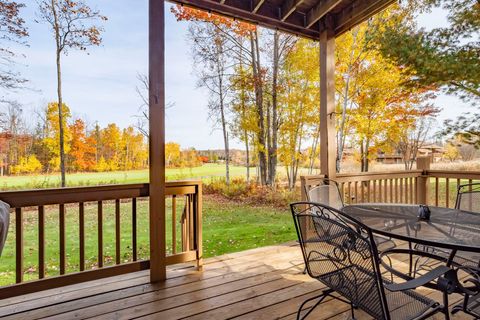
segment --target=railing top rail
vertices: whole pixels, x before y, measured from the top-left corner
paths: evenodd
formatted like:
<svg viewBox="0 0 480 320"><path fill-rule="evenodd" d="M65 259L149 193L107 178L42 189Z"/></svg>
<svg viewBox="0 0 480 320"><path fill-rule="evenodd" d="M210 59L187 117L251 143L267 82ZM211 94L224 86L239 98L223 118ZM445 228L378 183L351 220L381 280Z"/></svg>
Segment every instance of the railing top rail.
<svg viewBox="0 0 480 320"><path fill-rule="evenodd" d="M464 170L460 171L442 170L428 170L427 173L428 176L442 178L471 179L475 180L480 179L480 171L468 171Z"/></svg>
<svg viewBox="0 0 480 320"><path fill-rule="evenodd" d="M119 199L137 198L149 196L149 183L142 184L127 184L81 187L30 190L18 191L8 191L0 192L0 200L9 204L13 208L62 204L85 202L114 200ZM167 195L176 194L187 194L194 193L194 187L202 184L200 180L186 180L184 181L172 181L166 182Z"/></svg>

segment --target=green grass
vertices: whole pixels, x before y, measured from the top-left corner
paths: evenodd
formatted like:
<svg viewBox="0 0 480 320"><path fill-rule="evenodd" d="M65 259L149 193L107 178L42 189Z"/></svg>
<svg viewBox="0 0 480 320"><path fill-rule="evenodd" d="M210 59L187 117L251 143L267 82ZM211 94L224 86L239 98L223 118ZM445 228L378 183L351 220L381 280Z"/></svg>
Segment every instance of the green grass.
<svg viewBox="0 0 480 320"><path fill-rule="evenodd" d="M262 206L258 207L250 207L234 202L225 202L219 203L206 197L204 203L203 235L204 257L209 257L294 240L296 236L291 216L287 210ZM38 220L36 211L26 211L24 215L24 280L38 279ZM50 276L59 274L59 244L58 209L53 208L46 208L46 245L45 249L46 263L46 274ZM78 271L79 266L78 213L78 207L69 205L66 209L66 238L67 272ZM97 258L97 204L86 205L85 215L86 253L86 269L95 268ZM1 258L0 271L0 286L15 283L15 221L12 213L11 229ZM113 265L115 261L115 234L114 203L106 203L104 207L103 230L105 265ZM148 225L148 200L138 201L137 208L138 212L137 237L139 258L147 259L149 250ZM130 261L132 257L131 218L131 203L121 203L121 261ZM171 253L172 241L171 208L167 200L167 249ZM180 219L183 203L178 198L177 207L177 219ZM177 237L180 238L180 223L177 223ZM177 248L181 247L177 238Z"/></svg>
<svg viewBox="0 0 480 320"><path fill-rule="evenodd" d="M76 173L67 174L66 178L68 186L87 186L109 184L144 183L149 181L149 174L148 170L135 170L131 171L97 172ZM59 186L60 180L60 175L56 173L54 174L48 174L25 176L8 176L0 177L0 190L29 189L50 188ZM188 168L167 168L166 171L167 180L196 179L208 180L217 177L223 177L225 174L225 166L221 164L206 164L200 167ZM245 176L247 168L239 166L231 166L230 171L231 177Z"/></svg>

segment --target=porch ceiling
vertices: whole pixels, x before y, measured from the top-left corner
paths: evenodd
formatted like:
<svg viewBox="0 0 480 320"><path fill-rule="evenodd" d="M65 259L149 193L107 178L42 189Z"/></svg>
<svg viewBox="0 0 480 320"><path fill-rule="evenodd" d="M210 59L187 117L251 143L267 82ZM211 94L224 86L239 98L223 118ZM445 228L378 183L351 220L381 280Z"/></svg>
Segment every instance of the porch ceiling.
<svg viewBox="0 0 480 320"><path fill-rule="evenodd" d="M267 27L280 30L300 36L318 40L321 31L328 25L334 30L336 37L382 10L397 0L170 0L172 2L213 12Z"/></svg>

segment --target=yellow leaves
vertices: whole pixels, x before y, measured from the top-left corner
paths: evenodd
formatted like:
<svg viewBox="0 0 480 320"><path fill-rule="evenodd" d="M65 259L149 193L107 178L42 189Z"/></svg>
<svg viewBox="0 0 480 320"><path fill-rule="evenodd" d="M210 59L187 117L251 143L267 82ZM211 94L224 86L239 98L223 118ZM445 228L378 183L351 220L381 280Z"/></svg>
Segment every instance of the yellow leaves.
<svg viewBox="0 0 480 320"><path fill-rule="evenodd" d="M21 157L18 165L13 166L11 170L13 175L14 174L31 174L40 172L42 169L42 165L35 155L31 155L26 157Z"/></svg>

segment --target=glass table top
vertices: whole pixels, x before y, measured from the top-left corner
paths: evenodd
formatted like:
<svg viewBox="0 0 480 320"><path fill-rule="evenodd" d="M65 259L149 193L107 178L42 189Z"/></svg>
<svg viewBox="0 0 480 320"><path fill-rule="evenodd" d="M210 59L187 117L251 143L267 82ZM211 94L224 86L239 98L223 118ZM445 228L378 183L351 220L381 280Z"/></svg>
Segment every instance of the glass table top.
<svg viewBox="0 0 480 320"><path fill-rule="evenodd" d="M345 213L368 227L375 233L394 238L432 246L458 250L480 252L480 214L452 209L436 207L428 207L430 210L430 219L427 220L419 218L420 210L420 205L390 204L361 204L346 206L343 210Z"/></svg>

